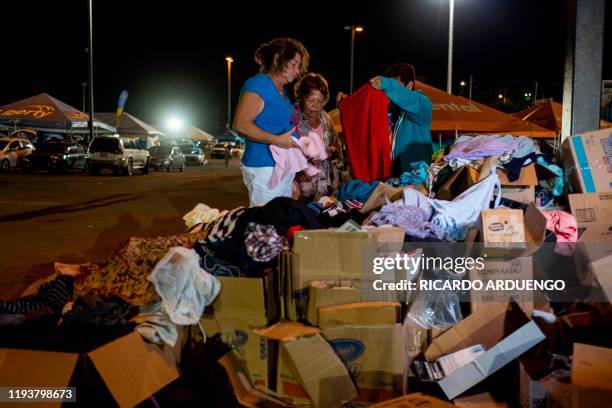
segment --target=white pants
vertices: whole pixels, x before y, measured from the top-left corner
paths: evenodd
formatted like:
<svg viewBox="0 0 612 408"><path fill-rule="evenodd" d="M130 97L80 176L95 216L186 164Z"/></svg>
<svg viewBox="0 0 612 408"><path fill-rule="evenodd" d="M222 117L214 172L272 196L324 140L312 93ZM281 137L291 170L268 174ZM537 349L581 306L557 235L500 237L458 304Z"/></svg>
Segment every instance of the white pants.
<svg viewBox="0 0 612 408"><path fill-rule="evenodd" d="M272 175L274 167L248 167L241 165L243 180L249 192L250 206L262 206L277 197L292 197L292 183L296 173L291 173L280 180L273 190L268 187L268 183Z"/></svg>

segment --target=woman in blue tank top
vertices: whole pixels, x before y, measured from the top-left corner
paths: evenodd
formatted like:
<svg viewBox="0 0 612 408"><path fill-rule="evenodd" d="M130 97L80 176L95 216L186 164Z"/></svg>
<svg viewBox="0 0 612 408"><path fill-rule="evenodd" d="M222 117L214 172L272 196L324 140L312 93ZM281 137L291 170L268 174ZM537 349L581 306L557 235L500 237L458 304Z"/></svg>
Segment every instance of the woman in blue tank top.
<svg viewBox="0 0 612 408"><path fill-rule="evenodd" d="M241 169L244 182L249 192L250 206L261 206L276 197L284 196L291 197L294 172L285 177L271 190L268 185L275 163L270 150L270 144L285 148L295 147L291 138L296 136L291 124L293 107L284 90L284 86L294 81L299 75L307 70L309 59L308 51L298 40L285 38L277 38L259 47L255 54L255 59L260 67L260 72L247 80L241 91L238 105L235 112L233 126L235 130L245 137L245 151L243 155Z"/></svg>

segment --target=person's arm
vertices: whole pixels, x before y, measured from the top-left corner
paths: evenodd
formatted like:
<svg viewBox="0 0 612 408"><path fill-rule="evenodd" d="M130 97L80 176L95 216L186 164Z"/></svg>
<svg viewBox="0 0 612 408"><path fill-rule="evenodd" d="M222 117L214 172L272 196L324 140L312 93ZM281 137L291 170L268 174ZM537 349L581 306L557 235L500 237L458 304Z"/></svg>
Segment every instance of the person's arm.
<svg viewBox="0 0 612 408"><path fill-rule="evenodd" d="M394 79L380 76L372 79L371 82L373 87L384 91L391 101L397 105L409 115L412 120L422 125L429 123L431 119L432 105L430 100L424 95L420 93L403 86Z"/></svg>
<svg viewBox="0 0 612 408"><path fill-rule="evenodd" d="M258 94L251 92L246 92L241 95L235 114L233 124L233 129L248 139L258 142L277 146L285 148L295 147L291 134L295 130L293 129L281 135L274 135L263 130L253 123L255 119L263 110L265 105L264 101Z"/></svg>

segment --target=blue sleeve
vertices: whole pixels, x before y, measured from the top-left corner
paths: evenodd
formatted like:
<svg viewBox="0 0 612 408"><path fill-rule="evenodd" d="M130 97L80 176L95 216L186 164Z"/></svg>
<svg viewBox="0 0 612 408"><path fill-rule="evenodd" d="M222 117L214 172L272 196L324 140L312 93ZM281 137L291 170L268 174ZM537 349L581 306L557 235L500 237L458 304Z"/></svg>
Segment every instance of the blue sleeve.
<svg viewBox="0 0 612 408"><path fill-rule="evenodd" d="M431 121L432 105L428 97L419 92L414 91L400 84L400 83L393 79L381 76L381 88L393 103L394 103L407 113L411 120L421 125L427 125Z"/></svg>
<svg viewBox="0 0 612 408"><path fill-rule="evenodd" d="M266 100L269 93L269 80L263 75L258 74L248 79L243 86L240 93L241 95L246 92L250 92L259 95L262 99Z"/></svg>

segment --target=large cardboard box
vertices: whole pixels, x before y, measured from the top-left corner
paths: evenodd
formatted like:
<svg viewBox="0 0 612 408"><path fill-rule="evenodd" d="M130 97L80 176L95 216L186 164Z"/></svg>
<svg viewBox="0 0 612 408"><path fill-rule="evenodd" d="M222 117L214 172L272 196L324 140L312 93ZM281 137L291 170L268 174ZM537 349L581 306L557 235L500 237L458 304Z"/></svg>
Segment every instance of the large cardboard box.
<svg viewBox="0 0 612 408"><path fill-rule="evenodd" d="M572 194L568 195L571 212L576 219L579 228L588 228L593 226L602 225L612 226L612 192L607 193Z"/></svg>
<svg viewBox="0 0 612 408"><path fill-rule="evenodd" d="M133 332L84 354L14 349L0 349L0 384L21 387L43 388L76 386L77 401L83 404L104 404L103 400L92 401L92 397L87 391L105 398L105 394L99 392L100 388L106 388L119 407L133 407L146 399L180 376L171 352L169 348L162 349L155 345L145 342L138 333ZM63 405L59 402L40 405L51 407L59 407ZM82 383L87 376L91 382ZM96 384L101 380L103 384Z"/></svg>
<svg viewBox="0 0 612 408"><path fill-rule="evenodd" d="M358 302L362 300L362 291L360 287L360 281L355 280L343 281L322 281L310 282L308 293L308 302L307 321L313 325L318 326L318 309L325 307Z"/></svg>
<svg viewBox="0 0 612 408"><path fill-rule="evenodd" d="M425 352L425 356L428 361L436 360L445 355L476 345L482 345L485 351L466 365L462 366L440 380L438 384L449 399L455 398L506 365L546 338L536 324L527 317L520 309L516 303L494 303L477 310L462 321L435 339Z"/></svg>
<svg viewBox="0 0 612 408"><path fill-rule="evenodd" d="M523 216L523 211L519 209L498 208L493 210L485 210L481 211L479 222L479 228L481 232L481 239L485 249L491 248L498 249L516 249L525 247L525 228Z"/></svg>
<svg viewBox="0 0 612 408"><path fill-rule="evenodd" d="M612 128L573 135L564 140L562 147L563 164L566 174L574 188L576 192L583 193L604 192L608 192L612 191Z"/></svg>
<svg viewBox="0 0 612 408"><path fill-rule="evenodd" d="M529 280L533 279L533 261L532 257L520 257L506 260L496 259L488 259L484 261L485 268L481 269L471 269L469 272L469 278L472 282L478 280L482 282L485 288L489 281L506 280ZM491 290L476 290L472 289L470 293L470 306L472 312L490 303L499 303L515 301L529 317L534 309L534 299L533 292L529 291L517 290L512 291L508 290L501 291Z"/></svg>
<svg viewBox="0 0 612 408"><path fill-rule="evenodd" d="M358 400L372 402L381 401L403 395L403 377L408 368L408 363L402 326L398 324L393 325L381 325L373 326L355 325L324 327L321 332L335 351L343 360L356 384L359 392Z"/></svg>
<svg viewBox="0 0 612 408"><path fill-rule="evenodd" d="M278 319L279 313L279 300L275 282L274 275L270 274L263 278L252 278L218 277L222 286L221 291L213 303L207 308L201 322L208 336L212 336L220 332L223 341L232 347L237 356L244 362L250 375L250 381L255 387L271 388L275 380L275 371L276 351L272 342L255 334L252 330L264 327Z"/></svg>
<svg viewBox="0 0 612 408"><path fill-rule="evenodd" d="M358 325L393 325L399 321L400 313L400 304L396 302L379 301L377 302L366 302L346 304L326 307L318 309L319 319L319 326Z"/></svg>
<svg viewBox="0 0 612 408"><path fill-rule="evenodd" d="M519 404L521 408L542 408L546 407L546 389L541 383L532 379L531 378L521 363L520 365L519 380Z"/></svg>
<svg viewBox="0 0 612 408"><path fill-rule="evenodd" d="M395 227L379 227L357 232L342 232L331 229L325 230L319 230L299 231L295 234L292 252L283 253L280 261L281 277L284 299L284 316L291 320L306 319L308 305L308 288L311 282L334 280L353 280L372 279L376 276L372 273L373 259L381 253L399 251L402 246L405 233L404 229Z"/></svg>
<svg viewBox="0 0 612 408"><path fill-rule="evenodd" d="M573 351L572 368L571 374L572 376L572 384L584 387L602 389L612 391L612 356L612 349L584 344L579 343L575 343Z"/></svg>

